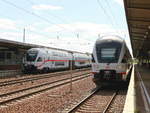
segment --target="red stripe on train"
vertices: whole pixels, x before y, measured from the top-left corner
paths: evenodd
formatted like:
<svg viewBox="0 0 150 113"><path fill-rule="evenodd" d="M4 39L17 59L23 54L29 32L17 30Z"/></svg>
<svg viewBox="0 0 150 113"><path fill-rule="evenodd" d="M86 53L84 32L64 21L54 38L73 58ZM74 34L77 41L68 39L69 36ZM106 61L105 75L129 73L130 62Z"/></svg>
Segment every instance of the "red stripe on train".
<svg viewBox="0 0 150 113"><path fill-rule="evenodd" d="M44 63L52 61L62 61L66 62L71 60L46 60L43 62L38 66L36 67L41 67ZM89 60L74 60L77 62L84 62Z"/></svg>
<svg viewBox="0 0 150 113"><path fill-rule="evenodd" d="M38 66L36 67L41 67L44 63L52 61L62 61L66 62L70 60L46 60L43 62Z"/></svg>

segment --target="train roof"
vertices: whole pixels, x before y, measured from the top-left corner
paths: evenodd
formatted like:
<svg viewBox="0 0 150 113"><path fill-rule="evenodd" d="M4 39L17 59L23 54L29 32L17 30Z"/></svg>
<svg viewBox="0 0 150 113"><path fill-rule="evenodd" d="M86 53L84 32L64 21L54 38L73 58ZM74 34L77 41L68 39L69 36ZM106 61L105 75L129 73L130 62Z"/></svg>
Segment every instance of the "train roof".
<svg viewBox="0 0 150 113"><path fill-rule="evenodd" d="M80 53L74 53L72 54L76 57L89 57L91 55Z"/></svg>
<svg viewBox="0 0 150 113"><path fill-rule="evenodd" d="M58 53L62 53L66 54L67 53L68 55L69 52L68 51L64 51L50 48L32 48L27 51L32 51L36 50L41 51L48 51Z"/></svg>
<svg viewBox="0 0 150 113"><path fill-rule="evenodd" d="M113 36L105 36L101 37L96 40L96 44L100 44L100 43L113 41L114 42L124 43L125 42L124 39L118 36L115 36L111 35Z"/></svg>

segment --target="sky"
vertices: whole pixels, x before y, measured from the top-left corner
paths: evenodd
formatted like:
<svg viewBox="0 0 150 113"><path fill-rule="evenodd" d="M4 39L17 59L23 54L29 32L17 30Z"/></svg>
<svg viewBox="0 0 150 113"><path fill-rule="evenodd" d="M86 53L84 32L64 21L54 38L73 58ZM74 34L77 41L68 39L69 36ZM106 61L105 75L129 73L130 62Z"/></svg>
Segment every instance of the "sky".
<svg viewBox="0 0 150 113"><path fill-rule="evenodd" d="M0 12L0 38L5 39L23 42L23 32L25 28L25 43L28 43L41 45L58 48L76 51L83 52L92 52L94 43L100 36L109 35L117 35L125 39L131 52L131 48L130 41L126 21L125 13L124 9L123 0L0 0L1 9Z"/></svg>

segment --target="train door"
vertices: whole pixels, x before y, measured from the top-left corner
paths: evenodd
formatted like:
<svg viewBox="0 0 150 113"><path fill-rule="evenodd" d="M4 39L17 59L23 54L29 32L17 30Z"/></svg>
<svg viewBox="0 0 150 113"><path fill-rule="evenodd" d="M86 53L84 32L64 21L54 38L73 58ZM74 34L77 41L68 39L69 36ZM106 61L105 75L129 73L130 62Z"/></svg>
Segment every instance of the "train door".
<svg viewBox="0 0 150 113"><path fill-rule="evenodd" d="M75 61L73 60L69 60L69 66L70 70L73 69L75 69ZM71 64L72 62L72 66Z"/></svg>
<svg viewBox="0 0 150 113"><path fill-rule="evenodd" d="M55 69L55 60L54 62L55 58L52 54L50 57L51 68L52 70Z"/></svg>

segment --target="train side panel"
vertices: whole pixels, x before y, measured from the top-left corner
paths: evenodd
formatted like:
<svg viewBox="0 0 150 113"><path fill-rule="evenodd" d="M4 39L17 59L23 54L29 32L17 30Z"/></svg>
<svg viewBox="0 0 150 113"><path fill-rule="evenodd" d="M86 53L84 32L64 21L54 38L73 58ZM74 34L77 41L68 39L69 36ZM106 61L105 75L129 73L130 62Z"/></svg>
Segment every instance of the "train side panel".
<svg viewBox="0 0 150 113"><path fill-rule="evenodd" d="M57 50L44 48L33 48L29 50L28 50L24 60L24 72L46 72L54 70L69 69L71 69L71 61L72 63L72 69L77 68L87 67L90 66L90 55L78 53L69 53L71 52Z"/></svg>

